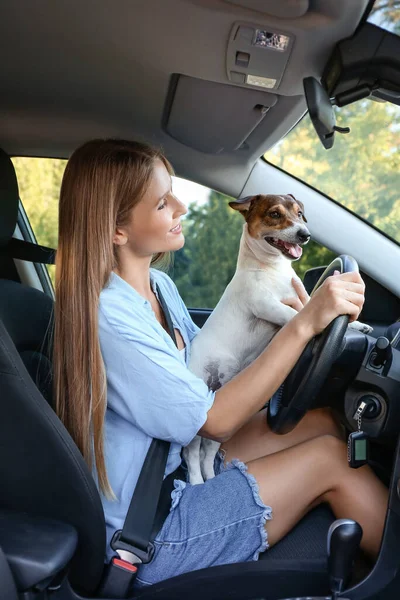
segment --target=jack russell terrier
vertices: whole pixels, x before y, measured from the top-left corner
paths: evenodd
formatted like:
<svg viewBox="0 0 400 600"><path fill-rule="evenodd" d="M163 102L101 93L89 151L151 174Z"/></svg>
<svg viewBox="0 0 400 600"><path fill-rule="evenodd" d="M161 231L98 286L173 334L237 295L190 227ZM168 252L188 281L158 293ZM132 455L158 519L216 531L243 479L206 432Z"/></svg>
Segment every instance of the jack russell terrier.
<svg viewBox="0 0 400 600"><path fill-rule="evenodd" d="M281 301L295 295L291 279L298 278L290 263L302 256L302 246L310 240L310 233L305 224L304 205L290 194L284 195L258 195L229 203L230 207L241 212L245 219L238 257L236 271L217 305L193 342L191 348L190 370L203 379L211 390L215 391L255 360L266 347L276 332L282 327L298 312ZM196 436L183 452L187 464L190 484L197 484L214 477L214 459L220 444L212 440ZM351 326L365 333L372 331L369 326L356 322Z"/></svg>

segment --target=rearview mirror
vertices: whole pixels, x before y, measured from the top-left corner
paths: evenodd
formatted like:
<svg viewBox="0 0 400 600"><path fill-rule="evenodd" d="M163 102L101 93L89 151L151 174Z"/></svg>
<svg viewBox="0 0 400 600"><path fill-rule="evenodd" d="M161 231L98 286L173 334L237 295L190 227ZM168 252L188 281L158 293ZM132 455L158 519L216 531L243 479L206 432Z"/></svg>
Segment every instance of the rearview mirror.
<svg viewBox="0 0 400 600"><path fill-rule="evenodd" d="M333 108L332 103L328 94L321 84L313 77L303 79L304 92L310 117L314 127L325 149L332 148L334 141L334 135L335 131L342 133L347 133L351 130L347 128L336 127L336 123L335 114Z"/></svg>
<svg viewBox="0 0 400 600"><path fill-rule="evenodd" d="M338 42L327 64L320 83L313 77L304 78L303 83L306 100L311 120L322 143L326 149L332 148L334 141L334 132L349 133L350 129L337 127L335 123L335 115L332 105L342 107L365 98L370 97L400 105L400 36L367 22L362 24L353 36Z"/></svg>
<svg viewBox="0 0 400 600"><path fill-rule="evenodd" d="M303 78L304 91L310 118L317 133L323 145L326 149L330 149L333 145L334 141L334 128L336 121L332 105L329 97L326 91L318 81L313 77Z"/></svg>

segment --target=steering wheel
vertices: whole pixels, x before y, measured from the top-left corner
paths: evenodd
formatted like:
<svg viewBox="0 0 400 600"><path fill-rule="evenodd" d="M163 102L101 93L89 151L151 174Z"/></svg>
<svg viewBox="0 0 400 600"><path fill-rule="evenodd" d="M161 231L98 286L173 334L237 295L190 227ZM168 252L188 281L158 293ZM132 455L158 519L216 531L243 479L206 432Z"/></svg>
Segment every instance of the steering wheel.
<svg viewBox="0 0 400 600"><path fill-rule="evenodd" d="M312 406L325 381L332 366L340 352L349 321L349 315L343 315L335 318L324 331L309 342L296 364L277 393L269 401L267 412L267 423L275 433L284 434L290 432L298 423ZM332 261L323 273L312 291L311 296L336 269L341 273L358 271L358 265L353 257L345 255L341 255Z"/></svg>

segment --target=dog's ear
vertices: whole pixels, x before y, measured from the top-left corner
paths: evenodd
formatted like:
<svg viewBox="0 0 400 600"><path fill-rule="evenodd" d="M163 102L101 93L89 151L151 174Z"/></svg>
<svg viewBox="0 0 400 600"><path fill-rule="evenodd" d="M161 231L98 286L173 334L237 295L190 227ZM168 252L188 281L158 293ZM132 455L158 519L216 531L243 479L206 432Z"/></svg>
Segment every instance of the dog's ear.
<svg viewBox="0 0 400 600"><path fill-rule="evenodd" d="M303 214L302 217L305 222L307 222L307 220L305 216L304 209L304 204L300 201L295 198L292 194L286 194L291 197L295 200L295 201L300 207L302 211Z"/></svg>
<svg viewBox="0 0 400 600"><path fill-rule="evenodd" d="M251 203L254 198L254 196L250 196L243 198L239 199L236 201L229 202L229 206L235 210L236 210L242 213L245 218L246 214L250 207Z"/></svg>
<svg viewBox="0 0 400 600"><path fill-rule="evenodd" d="M307 220L305 216L304 208L304 204L300 201L296 200L297 204L299 205L301 209L303 214L302 213L302 217L305 223L306 221L307 223Z"/></svg>

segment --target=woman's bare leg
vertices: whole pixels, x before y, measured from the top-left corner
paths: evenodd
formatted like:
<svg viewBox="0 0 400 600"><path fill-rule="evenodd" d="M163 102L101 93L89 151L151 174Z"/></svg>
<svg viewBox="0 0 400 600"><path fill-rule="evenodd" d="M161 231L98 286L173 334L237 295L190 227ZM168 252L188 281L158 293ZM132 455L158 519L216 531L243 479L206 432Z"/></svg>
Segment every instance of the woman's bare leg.
<svg viewBox="0 0 400 600"><path fill-rule="evenodd" d="M376 558L380 546L388 500L388 491L367 465L355 471L347 465L345 444L336 437L328 435L312 439L289 448L249 462L248 470L257 480L262 501L273 508L273 519L265 524L270 545L277 543L312 507L322 502L328 502L337 518L350 518L356 520L363 529L361 547L371 558Z"/></svg>
<svg viewBox="0 0 400 600"><path fill-rule="evenodd" d="M290 433L283 435L273 433L268 426L266 418L266 408L255 414L233 437L223 444L226 462L236 457L245 463L282 450L322 435L331 435L342 439L343 434L330 409L324 408L309 411L296 427Z"/></svg>

